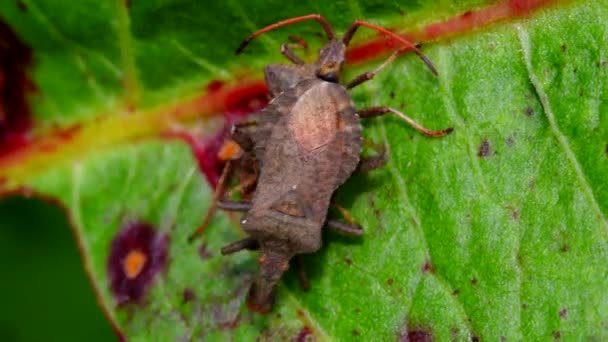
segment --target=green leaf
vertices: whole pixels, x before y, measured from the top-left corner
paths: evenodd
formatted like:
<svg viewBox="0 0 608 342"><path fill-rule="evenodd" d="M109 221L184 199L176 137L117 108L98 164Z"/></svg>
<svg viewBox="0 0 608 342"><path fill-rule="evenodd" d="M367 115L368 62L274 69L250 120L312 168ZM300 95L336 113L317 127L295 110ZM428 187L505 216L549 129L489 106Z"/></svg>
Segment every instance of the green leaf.
<svg viewBox="0 0 608 342"><path fill-rule="evenodd" d="M231 84L260 78L263 65L283 60L278 47L292 33L304 36L312 45L303 55L312 60L320 44L318 23L302 23L258 38L241 57L232 53L240 41L257 28L291 16L316 12L324 14L340 33L357 17L402 31L419 29L471 10L489 8L491 1L444 1L402 4L372 1L286 4L278 1L207 3L192 1L68 2L26 0L0 3L0 16L33 51L34 63L28 74L38 89L28 97L34 119L34 137L43 141L58 129L78 126L82 134L47 153L35 150L0 157L0 174L7 191L24 187L65 207L83 252L83 261L108 317L129 340L286 340L310 335L319 340L394 340L430 335L436 340L608 340L608 188L603 184L608 173L607 40L608 5L605 1L547 2L542 9L492 26L427 43L423 50L440 72L435 78L414 55L401 57L376 77L351 92L358 108L383 105L399 108L426 126L436 129L454 126L452 135L434 140L420 135L397 118L385 117L364 123L366 139L387 145L391 157L386 167L353 177L337 194L337 202L349 209L366 231L361 240L326 233L322 250L303 259L313 287L306 293L299 288L296 272L290 270L278 287L273 313L265 317L248 311L244 304L249 284L257 271L255 252L221 256L218 248L243 236L236 216L218 215L199 241L190 245L186 238L201 224L212 194L188 145L159 136L168 126L182 123L190 129L193 120L207 138L214 134L213 104L196 107L204 118L157 120L199 95L209 82L219 79ZM150 225L158 239L142 246L147 262L158 261L157 272L139 301L120 305L112 290L108 264L113 244L127 228ZM348 69L347 80L375 66L377 61ZM533 2L510 1L511 7L524 6ZM166 237L166 261L161 250Z"/></svg>

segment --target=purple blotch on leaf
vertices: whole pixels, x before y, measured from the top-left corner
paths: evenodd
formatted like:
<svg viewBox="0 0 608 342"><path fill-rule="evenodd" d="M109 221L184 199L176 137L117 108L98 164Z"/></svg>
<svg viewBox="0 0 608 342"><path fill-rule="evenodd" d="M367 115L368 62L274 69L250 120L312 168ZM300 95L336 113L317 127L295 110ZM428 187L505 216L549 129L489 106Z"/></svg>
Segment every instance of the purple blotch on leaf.
<svg viewBox="0 0 608 342"><path fill-rule="evenodd" d="M488 140L484 139L479 149L478 156L483 158L487 157L492 154L492 148Z"/></svg>
<svg viewBox="0 0 608 342"><path fill-rule="evenodd" d="M132 222L125 225L117 234L112 241L107 265L109 276L110 287L118 305L122 305L132 302L140 303L147 292L157 273L165 271L167 259L168 236L156 232L152 225L142 222Z"/></svg>
<svg viewBox="0 0 608 342"><path fill-rule="evenodd" d="M400 342L429 342L433 341L431 333L429 331L422 329L419 328L415 329L409 330L400 334L399 339Z"/></svg>

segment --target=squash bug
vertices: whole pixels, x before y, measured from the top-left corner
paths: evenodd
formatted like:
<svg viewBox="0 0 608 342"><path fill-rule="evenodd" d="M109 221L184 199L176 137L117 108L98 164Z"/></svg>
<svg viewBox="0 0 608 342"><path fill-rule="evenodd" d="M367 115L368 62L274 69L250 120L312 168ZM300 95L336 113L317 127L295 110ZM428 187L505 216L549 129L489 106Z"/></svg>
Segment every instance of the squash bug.
<svg viewBox="0 0 608 342"><path fill-rule="evenodd" d="M380 158L361 159L363 139L360 119L391 113L399 117L420 132L430 137L441 137L451 132L452 128L436 131L429 130L396 109L385 107L374 107L357 110L347 90L371 79L406 50L413 50L436 76L438 72L417 47L391 31L364 21L355 21L341 39L337 38L329 22L320 14L311 14L281 21L261 29L247 37L237 49L237 55L255 38L274 29L306 20L315 20L322 25L329 42L320 49L317 61L305 64L286 43L281 46L281 53L294 65L270 64L263 69L272 100L260 113L258 121L236 124L232 130L232 138L241 148L243 153L254 156L257 164L257 183L251 201L231 201L220 198L216 207L226 210L245 211L241 224L248 237L223 247L222 254L226 255L245 249L260 249L260 274L251 286L248 299L250 309L260 312L269 312L272 306L273 291L282 274L288 269L290 259L296 255L315 252L321 247L321 234L324 227L358 237L364 232L359 225L326 218L333 194L357 168L370 169L382 163ZM388 35L405 45L387 58L380 66L355 78L344 86L340 83L346 48L357 30L361 25Z"/></svg>

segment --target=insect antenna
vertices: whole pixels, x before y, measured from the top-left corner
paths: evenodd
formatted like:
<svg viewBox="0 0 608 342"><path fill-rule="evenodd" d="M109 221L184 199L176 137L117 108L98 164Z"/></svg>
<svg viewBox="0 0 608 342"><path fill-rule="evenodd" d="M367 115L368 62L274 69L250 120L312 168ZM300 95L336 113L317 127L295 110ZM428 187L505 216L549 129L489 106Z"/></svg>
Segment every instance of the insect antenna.
<svg viewBox="0 0 608 342"><path fill-rule="evenodd" d="M240 54L249 43L255 38L263 34L275 29L288 25L296 23L307 20L315 20L319 22L325 31L329 40L335 39L335 34L330 24L324 17L319 14L310 14L308 15L300 16L284 20L278 22L265 27L255 32L246 38L240 45L236 50L236 54Z"/></svg>
<svg viewBox="0 0 608 342"><path fill-rule="evenodd" d="M430 60L413 44L404 38L393 32L384 28L370 23L365 21L357 20L351 26L344 35L343 42L347 47L350 42L356 31L360 26L364 26L370 28L387 35L400 42L404 44L405 47L397 51L391 56L391 60L398 55L399 55L410 49L414 51L422 60L427 66L433 74L437 76L438 72Z"/></svg>

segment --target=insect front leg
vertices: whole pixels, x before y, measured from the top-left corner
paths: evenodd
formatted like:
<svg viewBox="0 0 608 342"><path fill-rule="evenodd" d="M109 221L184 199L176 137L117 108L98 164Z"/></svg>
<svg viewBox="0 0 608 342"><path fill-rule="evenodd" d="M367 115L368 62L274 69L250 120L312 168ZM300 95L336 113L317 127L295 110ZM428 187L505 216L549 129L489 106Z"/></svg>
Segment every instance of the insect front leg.
<svg viewBox="0 0 608 342"><path fill-rule="evenodd" d="M373 146L376 151L376 155L368 157L361 158L357 167L356 171L359 172L365 173L377 168L384 166L388 160L388 154L387 148L383 145L377 144L373 144Z"/></svg>
<svg viewBox="0 0 608 342"><path fill-rule="evenodd" d="M229 255L244 249L251 250L256 250L260 248L258 241L257 241L250 237L233 242L221 248L222 255Z"/></svg>
<svg viewBox="0 0 608 342"><path fill-rule="evenodd" d="M302 65L306 63L294 53L291 49L294 48L307 49L308 45L304 39L300 37L290 35L289 39L292 43L285 43L281 45L281 53L288 59L292 62L297 65Z"/></svg>
<svg viewBox="0 0 608 342"><path fill-rule="evenodd" d="M331 205L336 208L349 223L345 223L334 219L328 219L326 223L327 228L350 236L359 236L363 235L363 230L361 226L357 223L355 219L346 209L339 205L335 203Z"/></svg>
<svg viewBox="0 0 608 342"><path fill-rule="evenodd" d="M402 119L412 127L418 131L430 137L441 137L450 133L453 131L452 126L446 129L434 131L427 128L423 126L414 120L403 113L395 109L389 107L383 106L378 107L372 107L364 109L358 111L359 116L362 118L367 118L374 117L390 113L394 114Z"/></svg>

